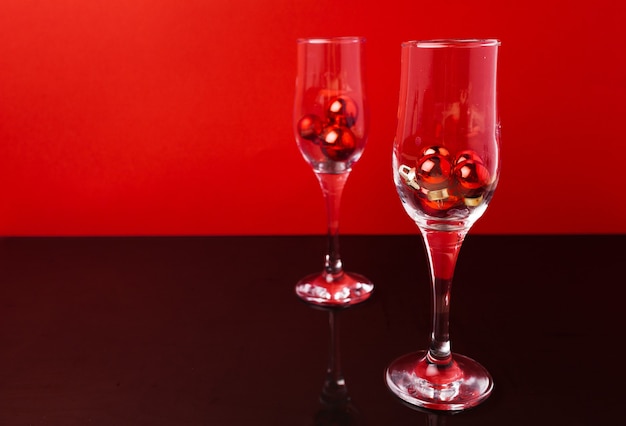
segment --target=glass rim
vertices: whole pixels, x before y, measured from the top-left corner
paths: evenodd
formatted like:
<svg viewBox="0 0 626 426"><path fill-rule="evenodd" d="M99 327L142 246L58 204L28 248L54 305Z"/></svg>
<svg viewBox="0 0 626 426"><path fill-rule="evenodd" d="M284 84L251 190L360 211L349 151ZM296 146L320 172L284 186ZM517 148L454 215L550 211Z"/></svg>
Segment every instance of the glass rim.
<svg viewBox="0 0 626 426"><path fill-rule="evenodd" d="M366 40L366 38L362 36L339 36L337 37L308 37L298 38L297 41L298 44L341 44L360 43L364 43Z"/></svg>
<svg viewBox="0 0 626 426"><path fill-rule="evenodd" d="M490 38L483 38L485 39L477 38L446 38L442 39L420 40L414 40L406 41L401 43L401 47L410 47L430 49L445 48L465 48L488 47L500 46L501 44L500 39Z"/></svg>

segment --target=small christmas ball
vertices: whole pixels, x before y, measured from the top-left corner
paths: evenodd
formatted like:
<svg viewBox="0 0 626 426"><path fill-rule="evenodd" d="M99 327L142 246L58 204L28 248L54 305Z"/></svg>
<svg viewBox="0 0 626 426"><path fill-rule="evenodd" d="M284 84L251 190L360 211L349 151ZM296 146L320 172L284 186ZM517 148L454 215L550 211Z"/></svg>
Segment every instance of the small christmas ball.
<svg viewBox="0 0 626 426"><path fill-rule="evenodd" d="M462 162L464 161L471 160L475 162L478 162L482 164L483 162L481 158L475 151L471 150L464 150L457 154L455 158L454 164L457 165Z"/></svg>
<svg viewBox="0 0 626 426"><path fill-rule="evenodd" d="M322 120L315 115L311 114L306 114L300 118L297 124L297 129L298 135L304 139L309 140L314 142L318 142L318 139L322 131L323 125Z"/></svg>
<svg viewBox="0 0 626 426"><path fill-rule="evenodd" d="M486 189L490 181L490 174L486 167L480 162L472 160L466 160L457 164L454 168L453 174L456 182L458 191L465 196L470 197L479 197Z"/></svg>
<svg viewBox="0 0 626 426"><path fill-rule="evenodd" d="M448 211L454 208L461 206L463 203L462 199L458 196L445 190L438 190L430 191L422 189L422 190L416 198L422 210L428 215L438 217L445 217Z"/></svg>
<svg viewBox="0 0 626 426"><path fill-rule="evenodd" d="M330 159L336 161L344 161L348 159L356 149L356 138L350 129L346 127L333 125L325 128L322 132L321 136L322 143L321 148L325 155Z"/></svg>
<svg viewBox="0 0 626 426"><path fill-rule="evenodd" d="M427 190L440 189L449 185L449 180L451 176L451 164L447 157L437 154L431 154L423 157L417 161L416 169L416 179L419 185L427 189Z"/></svg>
<svg viewBox="0 0 626 426"><path fill-rule="evenodd" d="M434 154L438 154L441 156L445 157L449 157L450 155L449 151L445 147L436 145L433 145L423 149L422 154L424 156Z"/></svg>
<svg viewBox="0 0 626 426"><path fill-rule="evenodd" d="M355 124L358 113L357 105L352 99L346 96L338 96L331 100L328 106L327 115L331 123L350 128Z"/></svg>

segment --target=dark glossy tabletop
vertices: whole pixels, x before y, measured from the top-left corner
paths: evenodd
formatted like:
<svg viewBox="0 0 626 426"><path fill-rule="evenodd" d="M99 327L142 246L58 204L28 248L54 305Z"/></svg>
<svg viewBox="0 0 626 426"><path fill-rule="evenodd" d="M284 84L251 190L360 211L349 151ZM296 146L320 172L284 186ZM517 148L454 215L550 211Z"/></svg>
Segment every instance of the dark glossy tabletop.
<svg viewBox="0 0 626 426"><path fill-rule="evenodd" d="M0 425L313 425L322 418L319 397L329 356L329 313L309 307L297 299L292 288L301 276L321 269L324 237L74 238L7 238L0 240ZM429 286L425 255L418 234L410 236L344 236L341 240L345 268L368 276L377 286L371 300L337 314L343 372L361 425L586 425L619 424L623 419L625 373L620 349L626 322L621 298L626 260L626 236L468 236L459 258L452 293L451 333L453 350L476 359L494 375L495 387L492 396L481 406L452 416L418 412L404 405L387 390L383 376L386 365L399 355L426 348L430 321Z"/></svg>

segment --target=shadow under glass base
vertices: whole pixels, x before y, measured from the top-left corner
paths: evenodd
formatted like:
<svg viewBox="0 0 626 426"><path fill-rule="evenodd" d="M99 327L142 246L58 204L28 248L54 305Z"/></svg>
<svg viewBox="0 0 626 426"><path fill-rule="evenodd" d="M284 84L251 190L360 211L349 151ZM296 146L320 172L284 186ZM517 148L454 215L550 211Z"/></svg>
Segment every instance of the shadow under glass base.
<svg viewBox="0 0 626 426"><path fill-rule="evenodd" d="M394 394L407 403L420 407L434 410L451 411L458 411L473 407L484 401L490 394L493 388L493 380L487 370L475 361L462 355L452 354L453 362L445 366L439 366L427 360L427 351L420 351L405 355L395 360L388 368L385 375L387 385Z"/></svg>
<svg viewBox="0 0 626 426"><path fill-rule="evenodd" d="M337 276L322 272L323 273L312 274L305 277L296 284L295 290L297 295L304 301L311 304L327 307L348 307L363 302L369 298L374 288L373 283L365 277L358 274L344 272Z"/></svg>

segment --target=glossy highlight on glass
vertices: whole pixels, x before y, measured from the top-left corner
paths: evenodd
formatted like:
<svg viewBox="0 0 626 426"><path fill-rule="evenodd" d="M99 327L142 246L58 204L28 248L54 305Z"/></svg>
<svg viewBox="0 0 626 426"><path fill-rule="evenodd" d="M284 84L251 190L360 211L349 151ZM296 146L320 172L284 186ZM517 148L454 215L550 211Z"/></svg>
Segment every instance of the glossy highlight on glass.
<svg viewBox="0 0 626 426"><path fill-rule="evenodd" d="M368 135L369 115L365 94L364 71L364 51L365 39L361 37L339 37L297 39L297 72L294 107L294 133L298 148L318 179L326 203L328 238L328 246L322 272L308 275L296 284L296 293L302 300L315 305L330 307L347 307L367 300L374 288L370 280L361 275L344 271L339 251L339 216L342 193L353 166L359 159L365 147Z"/></svg>
<svg viewBox="0 0 626 426"><path fill-rule="evenodd" d="M394 183L403 206L420 231L428 256L431 279L432 309L432 327L429 349L400 356L388 368L385 375L387 384L393 393L409 404L428 409L454 411L470 408L484 401L493 390L493 381L487 370L471 358L452 352L449 330L450 301L453 275L459 252L469 230L485 211L497 186L500 169L500 128L496 97L497 57L500 41L493 39L438 40L412 41L402 44L398 123L393 151L393 167Z"/></svg>

